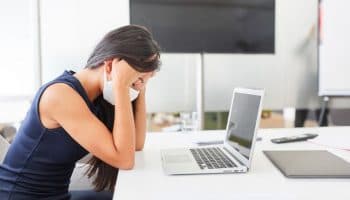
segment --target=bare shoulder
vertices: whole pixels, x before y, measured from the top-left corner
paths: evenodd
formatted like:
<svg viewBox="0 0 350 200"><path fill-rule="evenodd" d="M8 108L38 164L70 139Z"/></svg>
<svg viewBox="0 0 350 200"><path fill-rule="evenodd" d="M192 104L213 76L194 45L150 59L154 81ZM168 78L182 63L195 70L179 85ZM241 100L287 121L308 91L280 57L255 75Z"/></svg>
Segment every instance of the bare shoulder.
<svg viewBox="0 0 350 200"><path fill-rule="evenodd" d="M81 97L73 88L66 84L62 83L56 83L49 86L43 93L40 99L39 106L39 111L41 120L45 127L52 128L59 126L56 119L56 116L63 115L68 115L78 111L83 112L87 106L84 101Z"/></svg>
<svg viewBox="0 0 350 200"><path fill-rule="evenodd" d="M73 101L77 101L77 100L81 99L80 96L73 88L66 84L62 83L56 83L52 85L51 85L45 90L40 99L40 103L43 109L44 108L49 108L51 109L56 107L57 106L69 104Z"/></svg>

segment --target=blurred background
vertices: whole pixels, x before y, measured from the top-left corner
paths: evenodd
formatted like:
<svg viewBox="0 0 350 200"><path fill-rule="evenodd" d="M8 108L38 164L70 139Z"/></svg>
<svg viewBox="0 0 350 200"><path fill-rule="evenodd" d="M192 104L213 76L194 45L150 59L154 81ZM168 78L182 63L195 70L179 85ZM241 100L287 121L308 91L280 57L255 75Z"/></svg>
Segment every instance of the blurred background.
<svg viewBox="0 0 350 200"><path fill-rule="evenodd" d="M160 71L149 83L147 93L148 130L151 132L225 129L233 87L265 88L265 96L260 127L267 128L350 125L350 102L348 98L350 85L346 75L350 68L346 53L350 45L348 35L350 27L346 10L350 3L344 0L335 1L301 0L142 0L0 0L0 53L1 57L0 74L0 133L10 140L23 119L37 89L43 84L53 79L67 69L77 71L83 68L90 53L96 44L108 31L127 24L138 24L146 26L152 32L162 48L162 66Z"/></svg>

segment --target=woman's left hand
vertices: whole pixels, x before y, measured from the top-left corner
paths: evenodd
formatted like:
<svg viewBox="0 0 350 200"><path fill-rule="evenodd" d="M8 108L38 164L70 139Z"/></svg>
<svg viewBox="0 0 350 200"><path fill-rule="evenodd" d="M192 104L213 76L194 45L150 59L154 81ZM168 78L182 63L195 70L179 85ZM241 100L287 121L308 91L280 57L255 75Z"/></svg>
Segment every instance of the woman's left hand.
<svg viewBox="0 0 350 200"><path fill-rule="evenodd" d="M144 90L146 85L147 80L146 82L143 78L140 78L132 84L133 89L140 91Z"/></svg>

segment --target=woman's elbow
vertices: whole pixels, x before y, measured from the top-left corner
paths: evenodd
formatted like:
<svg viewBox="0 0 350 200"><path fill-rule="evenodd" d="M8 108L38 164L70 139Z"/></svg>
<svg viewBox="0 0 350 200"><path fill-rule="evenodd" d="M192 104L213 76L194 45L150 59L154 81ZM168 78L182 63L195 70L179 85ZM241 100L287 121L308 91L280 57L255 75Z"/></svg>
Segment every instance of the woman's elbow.
<svg viewBox="0 0 350 200"><path fill-rule="evenodd" d="M144 145L137 145L135 149L137 151L142 151L144 147Z"/></svg>
<svg viewBox="0 0 350 200"><path fill-rule="evenodd" d="M119 167L119 169L126 170L132 170L134 167L135 163L134 162L131 162L123 164L123 166L121 167Z"/></svg>
<svg viewBox="0 0 350 200"><path fill-rule="evenodd" d="M130 170L134 168L135 163L135 159L133 156L132 158L128 158L120 160L115 161L114 163L114 167L117 168L124 170Z"/></svg>

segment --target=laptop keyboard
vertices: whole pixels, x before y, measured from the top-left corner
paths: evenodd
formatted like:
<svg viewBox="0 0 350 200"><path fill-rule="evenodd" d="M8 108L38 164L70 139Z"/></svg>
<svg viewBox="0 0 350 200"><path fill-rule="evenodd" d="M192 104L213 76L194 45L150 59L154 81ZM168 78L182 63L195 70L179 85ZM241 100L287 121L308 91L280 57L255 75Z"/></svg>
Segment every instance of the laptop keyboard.
<svg viewBox="0 0 350 200"><path fill-rule="evenodd" d="M229 168L236 167L236 166L224 152L218 147L210 147L206 148L196 148L190 149L191 152L200 168L203 169L210 169Z"/></svg>

